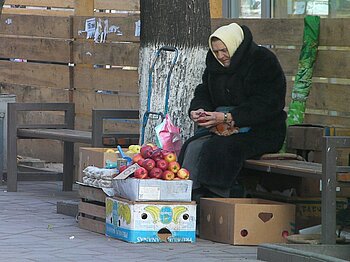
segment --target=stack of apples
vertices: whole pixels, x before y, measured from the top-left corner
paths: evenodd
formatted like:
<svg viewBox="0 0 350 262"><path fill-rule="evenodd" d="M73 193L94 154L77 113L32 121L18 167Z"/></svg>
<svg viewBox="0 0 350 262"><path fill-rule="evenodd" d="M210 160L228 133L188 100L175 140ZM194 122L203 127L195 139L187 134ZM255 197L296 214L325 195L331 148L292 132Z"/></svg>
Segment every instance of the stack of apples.
<svg viewBox="0 0 350 262"><path fill-rule="evenodd" d="M171 180L189 179L189 171L186 169L181 167L177 160L176 154L173 152L164 150L152 144L143 144L140 149L140 153L135 154L132 159L132 164L136 163L140 166L134 173L134 178L143 179L147 179L152 178L156 179ZM119 171L120 172L124 171L127 166L122 166Z"/></svg>

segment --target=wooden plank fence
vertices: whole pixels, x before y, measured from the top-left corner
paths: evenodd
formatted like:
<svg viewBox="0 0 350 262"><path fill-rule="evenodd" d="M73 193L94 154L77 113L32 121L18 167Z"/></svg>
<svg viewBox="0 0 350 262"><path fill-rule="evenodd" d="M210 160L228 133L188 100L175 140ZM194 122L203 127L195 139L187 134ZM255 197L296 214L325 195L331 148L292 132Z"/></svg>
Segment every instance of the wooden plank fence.
<svg viewBox="0 0 350 262"><path fill-rule="evenodd" d="M1 92L15 94L17 102L74 102L76 106L76 129L91 130L91 114L92 108L111 109L137 109L139 104L138 91L138 75L137 71L139 42L138 28L139 24L139 0L126 1L120 0L98 0L92 1L78 0L9 0L5 2L0 22L0 82ZM61 156L60 143L52 141L21 141L18 154L39 157L50 155L51 161L60 161ZM107 38L94 40L94 32L87 38L86 25L89 20L89 25L100 26L100 32L107 32ZM56 113L40 114L33 116L22 116L20 121L48 119L54 121L61 117ZM138 129L138 123L108 123L105 128L116 129Z"/></svg>

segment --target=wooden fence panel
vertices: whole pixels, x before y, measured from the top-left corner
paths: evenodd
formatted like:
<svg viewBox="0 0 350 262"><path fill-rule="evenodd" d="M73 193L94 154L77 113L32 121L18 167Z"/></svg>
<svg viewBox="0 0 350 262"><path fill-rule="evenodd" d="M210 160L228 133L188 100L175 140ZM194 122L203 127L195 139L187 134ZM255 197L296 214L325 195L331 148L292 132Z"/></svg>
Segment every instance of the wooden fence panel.
<svg viewBox="0 0 350 262"><path fill-rule="evenodd" d="M28 6L45 7L49 7L68 8L74 8L74 4L75 0L6 0L5 3L5 5L23 5Z"/></svg>
<svg viewBox="0 0 350 262"><path fill-rule="evenodd" d="M76 111L76 128L81 129L91 128L91 108L102 109L139 109L139 97L136 95L129 96L111 95L98 94L93 92L88 92L85 90L76 90L74 93L74 99Z"/></svg>
<svg viewBox="0 0 350 262"><path fill-rule="evenodd" d="M303 19L212 19L212 31L221 26L234 22L248 26L252 32L254 41L259 44L264 45L282 45L286 46L291 45L302 45L304 24ZM338 19L321 19L320 30L320 46L350 46L350 35L345 32L349 32L350 28L349 19L340 18Z"/></svg>
<svg viewBox="0 0 350 262"><path fill-rule="evenodd" d="M68 66L64 65L51 64L35 63L16 62L4 61L0 61L0 82L2 83L35 87L35 88L39 87L50 88L68 89L70 85L70 79L69 70Z"/></svg>
<svg viewBox="0 0 350 262"><path fill-rule="evenodd" d="M2 14L0 18L0 34L5 35L28 36L36 37L55 38L62 38L67 39L71 38L70 19L67 17L38 16L28 15L15 15Z"/></svg>
<svg viewBox="0 0 350 262"><path fill-rule="evenodd" d="M110 31L115 30L115 32L109 32L106 40L108 43L117 41L122 42L126 41L129 42L140 42L139 36L135 36L136 22L140 20L139 15L122 15L124 16L112 17L99 17L95 19L99 18L103 21L108 19L108 27ZM86 39L85 24L86 20L92 17L79 17L74 17L74 21L73 30L75 39Z"/></svg>
<svg viewBox="0 0 350 262"><path fill-rule="evenodd" d="M98 69L82 67L78 66L74 68L74 87L81 91L94 92L97 90L111 90L123 94L132 94L137 95L139 90L138 89L138 72L135 70L125 70L118 68L107 69L103 68L96 68Z"/></svg>
<svg viewBox="0 0 350 262"><path fill-rule="evenodd" d="M92 41L74 41L74 63L78 64L103 65L130 66L138 67L139 44L133 43L104 43L96 44Z"/></svg>
<svg viewBox="0 0 350 262"><path fill-rule="evenodd" d="M128 11L139 11L140 9L140 5L139 0L127 0L129 1L121 0L95 0L94 2L94 6L96 9L105 10L109 10Z"/></svg>
<svg viewBox="0 0 350 262"><path fill-rule="evenodd" d="M64 39L53 39L31 38L18 38L8 37L4 36L6 37L1 37L0 46L0 57L5 58L20 58L29 60L53 62L68 63L71 61L70 54L70 42Z"/></svg>

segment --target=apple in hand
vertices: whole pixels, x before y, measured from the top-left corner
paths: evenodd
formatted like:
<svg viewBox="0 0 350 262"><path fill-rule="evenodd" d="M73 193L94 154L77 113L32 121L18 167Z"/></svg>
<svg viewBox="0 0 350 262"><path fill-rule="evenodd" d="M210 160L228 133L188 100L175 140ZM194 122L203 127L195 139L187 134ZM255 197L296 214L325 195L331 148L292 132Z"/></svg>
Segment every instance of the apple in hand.
<svg viewBox="0 0 350 262"><path fill-rule="evenodd" d="M174 152L170 151L163 150L162 152L163 156L163 159L170 163L171 162L176 161L177 159L176 154Z"/></svg>
<svg viewBox="0 0 350 262"><path fill-rule="evenodd" d="M157 161L156 162L156 167L157 167L163 170L163 171L166 170L167 170L168 166L168 162L166 160L162 159L161 159Z"/></svg>
<svg viewBox="0 0 350 262"><path fill-rule="evenodd" d="M148 178L148 171L143 167L139 167L139 168L135 170L134 175L135 178L142 179Z"/></svg>
<svg viewBox="0 0 350 262"><path fill-rule="evenodd" d="M142 168L143 166L147 171L151 171L155 166L156 164L154 160L150 158L148 158L144 160L142 164Z"/></svg>
<svg viewBox="0 0 350 262"><path fill-rule="evenodd" d="M163 170L159 168L156 167L154 168L149 172L149 176L150 178L154 178L161 179L162 177Z"/></svg>
<svg viewBox="0 0 350 262"><path fill-rule="evenodd" d="M165 180L173 180L175 178L175 174L171 171L169 170L165 170L162 174L162 179Z"/></svg>
<svg viewBox="0 0 350 262"><path fill-rule="evenodd" d="M146 144L142 146L140 150L140 153L141 155L144 159L149 158L152 156L153 150L151 146Z"/></svg>
<svg viewBox="0 0 350 262"><path fill-rule="evenodd" d="M173 173L177 173L180 169L181 168L179 163L177 161L173 161L169 163L168 166L168 170L172 171Z"/></svg>
<svg viewBox="0 0 350 262"><path fill-rule="evenodd" d="M144 159L140 153L138 153L134 155L132 159L133 163L138 163L139 160L142 160L143 162Z"/></svg>
<svg viewBox="0 0 350 262"><path fill-rule="evenodd" d="M177 172L176 175L178 175L176 176L182 179L187 180L189 179L190 174L188 170L184 168L180 168Z"/></svg>

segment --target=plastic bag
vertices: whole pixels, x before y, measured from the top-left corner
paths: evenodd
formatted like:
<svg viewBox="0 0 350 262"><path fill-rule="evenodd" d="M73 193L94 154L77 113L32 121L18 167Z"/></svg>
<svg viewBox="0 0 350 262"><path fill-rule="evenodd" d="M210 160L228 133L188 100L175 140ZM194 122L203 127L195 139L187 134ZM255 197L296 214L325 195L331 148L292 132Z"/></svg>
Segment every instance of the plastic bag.
<svg viewBox="0 0 350 262"><path fill-rule="evenodd" d="M171 120L168 114L166 114L166 116L162 123L155 127L156 135L156 142L157 146L165 150L174 152L178 155L180 151L182 146L182 142L180 134L180 128L174 125Z"/></svg>

